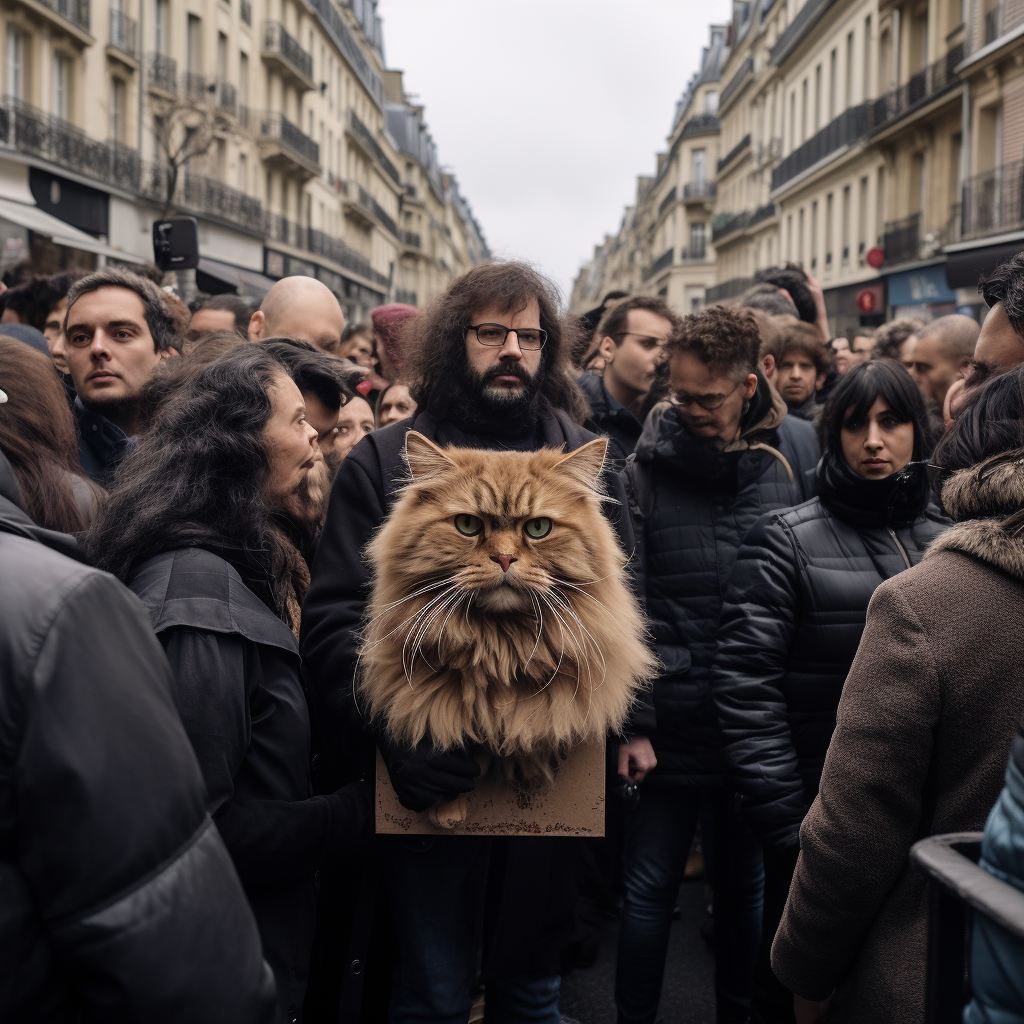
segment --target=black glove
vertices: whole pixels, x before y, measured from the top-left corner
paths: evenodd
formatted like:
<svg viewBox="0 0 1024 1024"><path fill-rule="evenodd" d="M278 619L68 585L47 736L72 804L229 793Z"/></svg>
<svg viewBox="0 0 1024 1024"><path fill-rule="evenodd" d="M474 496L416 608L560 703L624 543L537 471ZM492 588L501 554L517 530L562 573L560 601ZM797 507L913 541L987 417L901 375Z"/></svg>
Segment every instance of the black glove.
<svg viewBox="0 0 1024 1024"><path fill-rule="evenodd" d="M425 738L414 748L379 737L378 742L392 785L401 804L411 810L422 811L436 804L448 802L460 794L472 791L481 768L472 755L462 748L452 750L438 751L430 738Z"/></svg>

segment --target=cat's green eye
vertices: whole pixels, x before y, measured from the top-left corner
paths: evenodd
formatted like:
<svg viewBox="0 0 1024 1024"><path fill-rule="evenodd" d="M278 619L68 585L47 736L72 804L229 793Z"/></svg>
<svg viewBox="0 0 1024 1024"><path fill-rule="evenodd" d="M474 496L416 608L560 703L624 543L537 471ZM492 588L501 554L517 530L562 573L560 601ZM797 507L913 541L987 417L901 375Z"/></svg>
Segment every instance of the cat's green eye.
<svg viewBox="0 0 1024 1024"><path fill-rule="evenodd" d="M455 516L454 523L458 531L462 534L468 537L476 536L482 532L484 526L483 522L479 517L468 514L459 514Z"/></svg>
<svg viewBox="0 0 1024 1024"><path fill-rule="evenodd" d="M552 520L547 517L537 517L527 521L524 525L524 529L528 537L532 539L540 539L547 536L551 532L552 526Z"/></svg>

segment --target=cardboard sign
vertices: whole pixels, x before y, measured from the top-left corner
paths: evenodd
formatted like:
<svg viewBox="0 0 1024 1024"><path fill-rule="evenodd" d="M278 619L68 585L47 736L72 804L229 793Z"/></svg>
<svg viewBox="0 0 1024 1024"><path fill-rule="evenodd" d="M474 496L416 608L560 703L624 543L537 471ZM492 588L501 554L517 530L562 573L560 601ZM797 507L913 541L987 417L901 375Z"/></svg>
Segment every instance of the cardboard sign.
<svg viewBox="0 0 1024 1024"><path fill-rule="evenodd" d="M439 828L430 822L426 813L410 811L399 803L381 755L377 752L375 829L378 834L516 836L605 836L605 745L604 740L580 745L570 753L550 788L536 794L524 793L495 778L478 779L475 789L467 795L468 812L465 822L451 830Z"/></svg>

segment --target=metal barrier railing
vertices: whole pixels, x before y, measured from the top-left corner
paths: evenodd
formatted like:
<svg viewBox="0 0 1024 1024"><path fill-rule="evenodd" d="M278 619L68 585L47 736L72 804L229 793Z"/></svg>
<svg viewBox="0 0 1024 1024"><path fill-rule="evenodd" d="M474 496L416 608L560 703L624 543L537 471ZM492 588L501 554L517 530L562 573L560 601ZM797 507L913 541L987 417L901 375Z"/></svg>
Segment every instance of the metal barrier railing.
<svg viewBox="0 0 1024 1024"><path fill-rule="evenodd" d="M915 844L911 851L911 862L930 879L925 1024L961 1024L964 1007L970 997L970 933L974 913L980 913L1012 935L1024 941L1024 894L977 865L983 833L955 833L930 837Z"/></svg>

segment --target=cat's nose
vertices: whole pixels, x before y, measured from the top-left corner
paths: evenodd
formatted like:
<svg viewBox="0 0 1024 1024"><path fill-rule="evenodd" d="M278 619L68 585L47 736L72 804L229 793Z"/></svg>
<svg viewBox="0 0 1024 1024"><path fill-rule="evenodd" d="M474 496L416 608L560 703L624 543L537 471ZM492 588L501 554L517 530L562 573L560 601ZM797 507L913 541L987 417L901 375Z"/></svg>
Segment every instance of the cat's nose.
<svg viewBox="0 0 1024 1024"><path fill-rule="evenodd" d="M503 572L507 573L511 563L519 560L515 557L508 554L497 554L499 555L490 556L491 560L501 565Z"/></svg>

